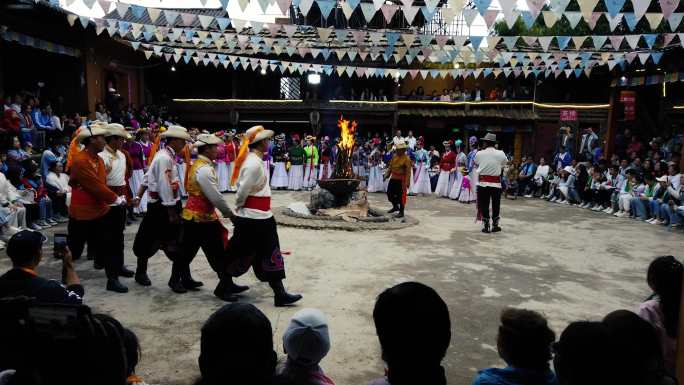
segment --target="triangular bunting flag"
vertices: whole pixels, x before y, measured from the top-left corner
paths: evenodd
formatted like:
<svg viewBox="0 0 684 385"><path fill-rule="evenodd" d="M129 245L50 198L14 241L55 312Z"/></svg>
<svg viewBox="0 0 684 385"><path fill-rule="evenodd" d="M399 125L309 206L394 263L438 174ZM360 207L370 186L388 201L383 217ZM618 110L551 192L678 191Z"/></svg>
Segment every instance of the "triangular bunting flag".
<svg viewBox="0 0 684 385"><path fill-rule="evenodd" d="M333 28L332 27L328 28L322 28L318 27L317 30L321 43L326 44L333 30Z"/></svg>
<svg viewBox="0 0 684 385"><path fill-rule="evenodd" d="M637 18L634 13L624 13L624 18L627 25L630 31L634 31L635 28L641 17Z"/></svg>
<svg viewBox="0 0 684 385"><path fill-rule="evenodd" d="M406 20L411 25L416 15L420 8L418 7L412 6L408 6L404 5L403 7L402 5L402 11Z"/></svg>
<svg viewBox="0 0 684 385"><path fill-rule="evenodd" d="M382 5L381 10L382 13L387 23L391 23L392 20L396 12L399 8L399 7L395 5L385 4L387 5Z"/></svg>
<svg viewBox="0 0 684 385"><path fill-rule="evenodd" d="M586 21L590 20L594 11L595 8L598 2L598 0L577 0L578 3L580 8L580 11L585 20Z"/></svg>
<svg viewBox="0 0 684 385"><path fill-rule="evenodd" d="M504 14L504 18L507 26L509 27L507 28L513 28L518 19L520 15L520 11L511 11L510 13L506 14Z"/></svg>
<svg viewBox="0 0 684 385"><path fill-rule="evenodd" d="M672 13L668 19L667 19L670 26L671 31L676 31L680 24L684 15L684 13Z"/></svg>
<svg viewBox="0 0 684 385"><path fill-rule="evenodd" d="M485 13L483 17L484 18L487 29L491 29L499 13L499 11L494 9L488 9Z"/></svg>
<svg viewBox="0 0 684 385"><path fill-rule="evenodd" d="M309 12L313 4L313 0L301 0L299 4L299 8L300 10L304 16L308 15ZM245 1L249 4L249 0L238 0L241 1Z"/></svg>
<svg viewBox="0 0 684 385"><path fill-rule="evenodd" d="M470 27L473 23L478 13L479 12L475 9L463 9L462 14L465 20L466 24Z"/></svg>
<svg viewBox="0 0 684 385"><path fill-rule="evenodd" d="M651 29L653 30L657 29L660 24L662 20L664 15L661 13L646 13L645 16L648 22Z"/></svg>
<svg viewBox="0 0 684 385"><path fill-rule="evenodd" d="M582 15L578 12L566 12L565 11L564 16L568 21L570 25L570 27L574 29L577 25L581 19Z"/></svg>
<svg viewBox="0 0 684 385"><path fill-rule="evenodd" d="M601 49L606 41L607 40L607 36L603 35L592 35L593 44L595 49Z"/></svg>
<svg viewBox="0 0 684 385"><path fill-rule="evenodd" d="M644 16L650 4L650 0L631 0L632 2L635 18L639 19Z"/></svg>
<svg viewBox="0 0 684 385"><path fill-rule="evenodd" d="M552 28L558 20L558 17L555 12L551 11L543 11L542 13L544 22L547 28Z"/></svg>
<svg viewBox="0 0 684 385"><path fill-rule="evenodd" d="M535 19L538 17L541 10L545 3L545 0L526 0L526 2L528 6L533 18Z"/></svg>
<svg viewBox="0 0 684 385"><path fill-rule="evenodd" d="M659 0L659 2L661 9L664 18L668 19L677 8L680 2L680 0Z"/></svg>
<svg viewBox="0 0 684 385"><path fill-rule="evenodd" d="M621 10L625 3L625 0L604 0L604 3L609 14L611 18L615 18Z"/></svg>
<svg viewBox="0 0 684 385"><path fill-rule="evenodd" d="M336 4L336 0L318 0L316 1L320 11L323 18L326 19L329 17L332 10ZM270 1L268 0L262 0L265 1Z"/></svg>
<svg viewBox="0 0 684 385"><path fill-rule="evenodd" d="M473 0L475 6L481 16L483 16L490 5L492 0Z"/></svg>

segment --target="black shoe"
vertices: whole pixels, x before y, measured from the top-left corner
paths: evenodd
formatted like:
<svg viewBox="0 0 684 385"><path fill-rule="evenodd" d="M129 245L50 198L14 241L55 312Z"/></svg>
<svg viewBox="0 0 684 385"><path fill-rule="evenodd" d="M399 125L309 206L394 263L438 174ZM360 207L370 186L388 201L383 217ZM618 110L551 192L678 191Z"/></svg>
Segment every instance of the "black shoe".
<svg viewBox="0 0 684 385"><path fill-rule="evenodd" d="M295 303L303 298L302 295L296 294L290 294L286 292L278 294L274 296L274 305L277 307L282 307L290 305Z"/></svg>
<svg viewBox="0 0 684 385"><path fill-rule="evenodd" d="M203 286L203 282L199 281L196 281L191 278L187 279L183 279L181 282L183 287L189 290L197 290L198 288Z"/></svg>
<svg viewBox="0 0 684 385"><path fill-rule="evenodd" d="M495 218L497 219L493 220L491 232L499 232L502 230L500 226L499 225L499 218Z"/></svg>
<svg viewBox="0 0 684 385"><path fill-rule="evenodd" d="M404 217L404 213L400 211L395 217L396 218L402 218Z"/></svg>
<svg viewBox="0 0 684 385"><path fill-rule="evenodd" d="M397 207L394 207L388 211L389 214L390 212L390 214L395 212L399 210L398 209Z"/></svg>
<svg viewBox="0 0 684 385"><path fill-rule="evenodd" d="M226 289L226 291L228 291L234 294L238 294L246 291L249 290L249 286L238 285L234 283L231 284L233 285L229 285Z"/></svg>
<svg viewBox="0 0 684 385"><path fill-rule="evenodd" d="M129 269L125 266L122 266L121 270L120 271L119 276L127 278L131 278L134 277L135 273L135 272Z"/></svg>
<svg viewBox="0 0 684 385"><path fill-rule="evenodd" d="M135 281L139 284L143 286L151 286L151 282L149 278L146 273L140 274L136 273L135 276Z"/></svg>
<svg viewBox="0 0 684 385"><path fill-rule="evenodd" d="M120 293L126 293L128 292L128 288L122 284L120 282L118 279L108 279L106 287L106 290L115 292Z"/></svg>
<svg viewBox="0 0 684 385"><path fill-rule="evenodd" d="M483 220L483 227L482 232L485 233L490 233L490 227L489 220Z"/></svg>
<svg viewBox="0 0 684 385"><path fill-rule="evenodd" d="M225 286L220 283L219 283L213 293L216 297L224 301L229 302L236 302L240 299L233 293L232 293L227 290L225 290Z"/></svg>
<svg viewBox="0 0 684 385"><path fill-rule="evenodd" d="M180 294L187 293L187 289L182 285L180 281L170 281L169 280L168 285L172 290L175 293Z"/></svg>

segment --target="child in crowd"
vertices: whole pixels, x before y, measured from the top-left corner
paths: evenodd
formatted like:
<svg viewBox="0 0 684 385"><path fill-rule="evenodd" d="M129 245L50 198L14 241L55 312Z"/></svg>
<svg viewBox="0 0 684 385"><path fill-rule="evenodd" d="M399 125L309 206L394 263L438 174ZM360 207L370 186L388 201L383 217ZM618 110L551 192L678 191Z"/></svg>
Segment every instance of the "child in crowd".
<svg viewBox="0 0 684 385"><path fill-rule="evenodd" d="M68 210L67 208L70 203L71 187L69 184L69 176L63 172L63 167L61 162L51 162L45 185L47 190L48 196L52 202L55 215L55 220L60 223L68 221Z"/></svg>
<svg viewBox="0 0 684 385"><path fill-rule="evenodd" d="M663 202L667 202L668 198L668 179L666 175L662 175L656 179L657 185L654 193L652 197L649 201L649 209L651 218L647 222L651 224L663 224L664 220L661 214L661 207Z"/></svg>
<svg viewBox="0 0 684 385"><path fill-rule="evenodd" d="M561 170L561 179L558 186L558 190L560 191L560 199L557 203L565 204L569 204L575 202L579 200L575 188L575 184L576 180L574 167L570 166L566 166L565 168Z"/></svg>
<svg viewBox="0 0 684 385"><path fill-rule="evenodd" d="M637 182L635 172L630 169L626 171L626 179L619 188L619 191L617 199L618 212L614 213L614 216L619 217L624 217L629 216L630 212L630 203L633 196L633 192Z"/></svg>
<svg viewBox="0 0 684 385"><path fill-rule="evenodd" d="M556 377L549 367L549 362L552 358L551 351L551 345L555 340L555 334L549 327L546 320L541 314L529 310L508 308L501 313L497 344L499 355L507 364L507 368L490 368L480 371L472 384L475 385L556 385Z"/></svg>
<svg viewBox="0 0 684 385"><path fill-rule="evenodd" d="M319 365L320 361L326 356L330 348L330 339L326 317L322 312L316 309L302 309L293 316L283 336L284 351L287 355L286 361L277 370L277 376L283 384L292 385L334 385L334 381L327 377Z"/></svg>
<svg viewBox="0 0 684 385"><path fill-rule="evenodd" d="M644 177L644 181L643 185L644 189L639 195L635 195L631 200L630 205L632 216L633 218L645 221L649 219L649 215L648 211L650 207L650 202L653 198L657 185L652 174L646 174Z"/></svg>
<svg viewBox="0 0 684 385"><path fill-rule="evenodd" d="M509 161L504 169L504 194L505 198L509 198L509 194L513 194L511 199L516 199L518 190L518 177L519 173L518 170L518 166L513 162Z"/></svg>
<svg viewBox="0 0 684 385"><path fill-rule="evenodd" d="M681 298L682 276L684 269L682 263L672 256L659 256L649 266L647 274L647 282L653 293L647 300L639 306L638 314L650 323L655 328L659 338L667 373L671 375L675 373L675 362Z"/></svg>
<svg viewBox="0 0 684 385"><path fill-rule="evenodd" d="M555 170L551 169L549 172L548 183L548 195L541 197L551 202L556 202L559 198L559 193L558 186L560 182L560 177Z"/></svg>

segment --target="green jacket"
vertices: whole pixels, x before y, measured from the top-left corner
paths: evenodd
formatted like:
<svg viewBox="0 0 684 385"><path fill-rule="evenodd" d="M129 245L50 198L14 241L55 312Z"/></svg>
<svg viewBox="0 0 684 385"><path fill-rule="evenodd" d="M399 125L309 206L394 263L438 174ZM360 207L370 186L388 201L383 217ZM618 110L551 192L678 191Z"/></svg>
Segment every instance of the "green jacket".
<svg viewBox="0 0 684 385"><path fill-rule="evenodd" d="M297 146L290 148L288 152L291 165L303 165L305 160L306 155L304 150L301 146L297 145Z"/></svg>

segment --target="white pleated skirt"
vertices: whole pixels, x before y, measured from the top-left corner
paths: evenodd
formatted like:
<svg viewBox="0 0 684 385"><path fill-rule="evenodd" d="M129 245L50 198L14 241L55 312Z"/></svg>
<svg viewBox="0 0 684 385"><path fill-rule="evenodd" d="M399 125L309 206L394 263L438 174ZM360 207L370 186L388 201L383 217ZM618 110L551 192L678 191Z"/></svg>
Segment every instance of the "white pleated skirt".
<svg viewBox="0 0 684 385"><path fill-rule="evenodd" d="M459 202L464 203L471 203L476 202L477 199L475 191L476 184L472 181L470 176L467 175L462 178L461 190L459 198Z"/></svg>
<svg viewBox="0 0 684 385"><path fill-rule="evenodd" d="M367 192L383 192L383 176L379 166L372 166L370 169L367 188Z"/></svg>
<svg viewBox="0 0 684 385"><path fill-rule="evenodd" d="M289 183L288 175L285 164L284 162L274 162L274 169L273 174L271 180L271 188L284 188L288 187Z"/></svg>
<svg viewBox="0 0 684 385"><path fill-rule="evenodd" d="M303 165L291 165L289 171L287 188L289 190L300 191L303 187Z"/></svg>
<svg viewBox="0 0 684 385"><path fill-rule="evenodd" d="M450 189L454 179L454 175L447 171L440 171L437 184L434 193L441 197L448 197L449 195Z"/></svg>
<svg viewBox="0 0 684 385"><path fill-rule="evenodd" d="M410 190L411 194L432 194L430 180L428 170L424 165L419 164L414 173L412 180L412 184Z"/></svg>
<svg viewBox="0 0 684 385"><path fill-rule="evenodd" d="M332 175L332 165L329 161L328 163L319 165L318 178L319 179L329 179Z"/></svg>
<svg viewBox="0 0 684 385"><path fill-rule="evenodd" d="M457 171L451 175L454 175L453 182L451 185L449 193L449 198L454 200L458 200L461 192L461 188L463 180L463 175L458 171Z"/></svg>
<svg viewBox="0 0 684 385"><path fill-rule="evenodd" d="M228 164L224 162L216 162L215 165L215 170L217 175L218 183L218 187L220 192L224 192L228 191L229 187L230 180L229 169Z"/></svg>
<svg viewBox="0 0 684 385"><path fill-rule="evenodd" d="M304 166L304 170L303 187L308 189L313 188L316 186L317 182L317 167L311 167L311 165L307 164L305 165Z"/></svg>
<svg viewBox="0 0 684 385"><path fill-rule="evenodd" d="M139 189L143 182L144 178L144 170L141 169L137 170L133 170L132 175L129 181L130 188L132 192L132 196L135 197ZM142 195L141 201L139 205L133 209L135 213L145 213L147 210L148 195L147 191Z"/></svg>

